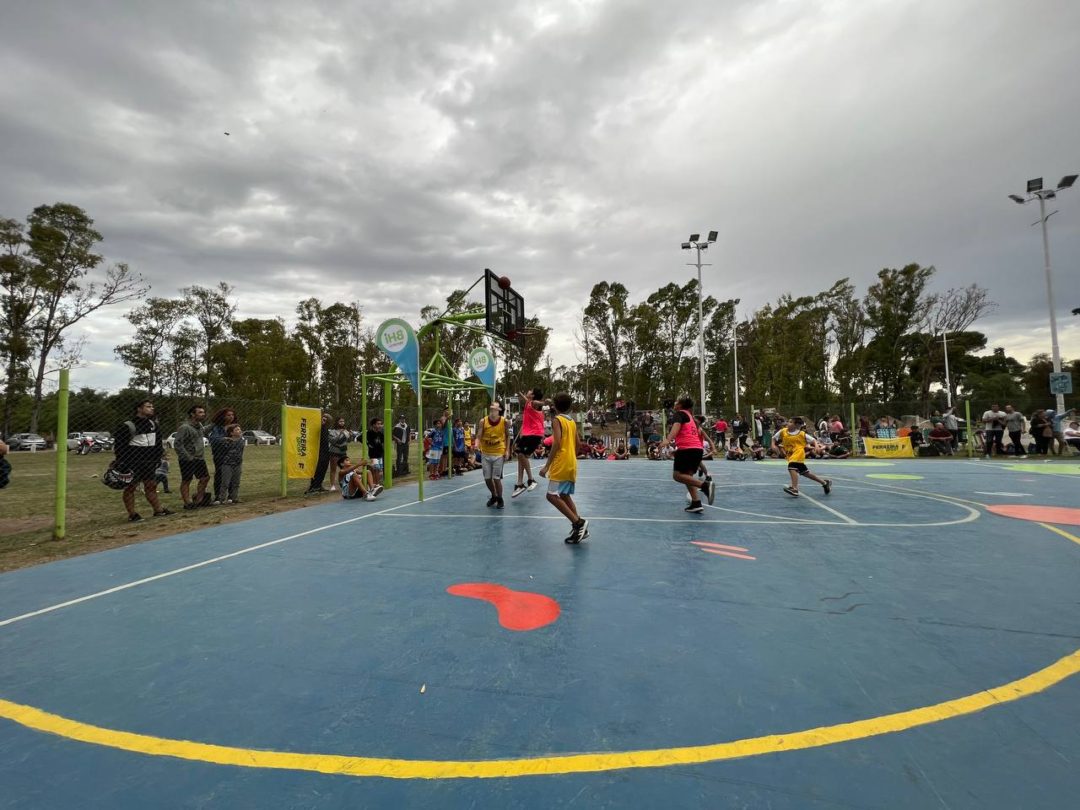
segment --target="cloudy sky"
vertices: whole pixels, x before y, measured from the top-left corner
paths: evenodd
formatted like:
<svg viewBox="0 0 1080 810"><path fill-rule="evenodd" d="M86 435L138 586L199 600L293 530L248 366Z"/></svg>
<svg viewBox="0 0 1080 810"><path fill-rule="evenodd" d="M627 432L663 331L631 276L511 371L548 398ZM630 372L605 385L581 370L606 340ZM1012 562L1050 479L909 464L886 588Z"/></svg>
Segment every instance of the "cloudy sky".
<svg viewBox="0 0 1080 810"><path fill-rule="evenodd" d="M693 273L678 245L693 231L719 230L704 283L709 294L742 298L742 315L784 293L813 293L848 275L863 291L879 269L914 262L936 265L938 289L978 282L999 306L981 325L995 344L1022 359L1051 345L1037 208L1008 201L1031 178L1080 172L1080 3L1071 0L988 3L981 0L839 0L498 2L421 0L386 2L142 2L6 0L0 18L5 34L0 67L0 216L23 218L35 205L64 201L83 206L96 221L108 260L130 262L163 297L190 283L235 285L241 316L290 318L298 299L359 300L372 326L390 315L417 321L420 307L474 281L486 266L511 277L532 313L554 328L554 361L574 362L572 322L594 282L621 280L637 300L669 280L684 281ZM1062 197L1050 224L1062 352L1080 356L1080 273L1080 186ZM73 384L116 388L127 379L111 350L130 330L116 309L88 323L87 367L73 374Z"/></svg>

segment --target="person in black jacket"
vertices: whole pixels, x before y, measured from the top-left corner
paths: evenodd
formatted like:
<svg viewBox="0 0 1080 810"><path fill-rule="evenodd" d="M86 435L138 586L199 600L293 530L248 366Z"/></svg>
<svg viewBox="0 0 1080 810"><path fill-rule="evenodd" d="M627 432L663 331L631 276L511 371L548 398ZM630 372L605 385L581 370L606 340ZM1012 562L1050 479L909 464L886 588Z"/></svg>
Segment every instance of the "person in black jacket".
<svg viewBox="0 0 1080 810"><path fill-rule="evenodd" d="M330 459L329 444L329 432L331 428L331 415L323 412L319 437L318 457L315 470L305 494L317 494L326 491L334 491L331 489L324 489L324 483Z"/></svg>
<svg viewBox="0 0 1080 810"><path fill-rule="evenodd" d="M157 423L154 419L154 406L151 400L144 400L135 405L133 418L119 425L114 433L115 468L121 471L130 471L133 475L131 484L122 491L122 498L130 522L143 520L134 507L136 490L141 484L147 499L157 516L172 514L171 510L163 507L157 495L156 469L163 454L163 443Z"/></svg>

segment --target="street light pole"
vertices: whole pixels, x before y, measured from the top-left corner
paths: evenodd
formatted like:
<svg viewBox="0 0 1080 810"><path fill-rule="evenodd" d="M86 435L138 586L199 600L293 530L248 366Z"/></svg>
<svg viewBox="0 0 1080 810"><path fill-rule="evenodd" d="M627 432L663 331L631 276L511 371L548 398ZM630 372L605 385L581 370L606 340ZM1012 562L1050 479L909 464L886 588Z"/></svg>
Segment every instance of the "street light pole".
<svg viewBox="0 0 1080 810"><path fill-rule="evenodd" d="M1060 181L1056 189L1044 189L1042 177L1027 181L1027 198L1014 194L1007 195L1016 203L1023 204L1038 199L1039 204L1044 254L1044 269L1046 282L1050 324L1053 369L1056 375L1061 372L1061 361L1057 330L1047 226L1048 217L1057 212L1046 213L1045 203L1046 199L1054 199L1059 192L1072 187L1079 175L1065 175ZM1064 394L1056 393L1056 414L1061 415L1064 411Z"/></svg>
<svg viewBox="0 0 1080 810"><path fill-rule="evenodd" d="M739 408L739 383L738 366L737 343L737 312L735 308L740 303L740 299L735 299L733 306L733 324L732 329L733 345L734 367L734 406L736 414L740 413Z"/></svg>
<svg viewBox="0 0 1080 810"><path fill-rule="evenodd" d="M712 266L701 262L701 252L708 249L709 244L714 243L718 235L718 231L711 231L706 241L699 240L699 234L692 234L687 242L682 243L682 249L695 248L697 261L687 265L696 266L698 273L698 341L700 394L699 407L702 414L706 413L705 347L704 338L702 266Z"/></svg>
<svg viewBox="0 0 1080 810"><path fill-rule="evenodd" d="M945 379L946 384L947 404L950 410L952 407L952 401L951 384L949 366L947 340L947 332L942 334L944 357Z"/></svg>

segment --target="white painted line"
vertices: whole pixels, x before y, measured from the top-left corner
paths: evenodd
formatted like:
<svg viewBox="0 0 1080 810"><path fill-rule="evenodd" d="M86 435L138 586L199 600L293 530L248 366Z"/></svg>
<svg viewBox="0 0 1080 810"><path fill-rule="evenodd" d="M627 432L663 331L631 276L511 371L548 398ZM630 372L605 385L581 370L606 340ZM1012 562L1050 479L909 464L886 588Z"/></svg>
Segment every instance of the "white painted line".
<svg viewBox="0 0 1080 810"><path fill-rule="evenodd" d="M975 491L974 494L978 494L1002 497L1031 497L1031 494L1027 493L997 492L991 492Z"/></svg>
<svg viewBox="0 0 1080 810"><path fill-rule="evenodd" d="M767 520L712 520L701 518L637 518L596 516L586 515L590 523L601 522L689 523L698 524L704 523L725 525L742 524L765 525L792 525L787 523L778 523L775 518ZM399 514L382 515L397 518L505 520L514 519L537 520L566 520L566 518L556 515L537 515L508 513L498 514ZM804 520L798 525L827 526L836 526L843 525L832 521L822 521Z"/></svg>
<svg viewBox="0 0 1080 810"><path fill-rule="evenodd" d="M243 549L186 566L127 583L0 621L1 627L88 601L190 571L276 545L365 519L386 514L405 507L420 504L420 500L407 503L326 525ZM424 503L477 486L481 481L425 499Z"/></svg>
<svg viewBox="0 0 1080 810"><path fill-rule="evenodd" d="M839 518L849 525L858 525L857 521L810 496L804 492L800 492L800 497L804 498L815 505Z"/></svg>

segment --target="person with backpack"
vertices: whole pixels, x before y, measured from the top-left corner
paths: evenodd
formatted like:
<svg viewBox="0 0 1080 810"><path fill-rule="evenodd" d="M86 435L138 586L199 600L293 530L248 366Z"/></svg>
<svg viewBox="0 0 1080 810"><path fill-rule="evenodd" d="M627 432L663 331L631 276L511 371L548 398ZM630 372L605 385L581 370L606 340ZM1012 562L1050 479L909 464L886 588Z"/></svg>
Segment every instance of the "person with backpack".
<svg viewBox="0 0 1080 810"><path fill-rule="evenodd" d="M152 400L143 400L135 405L132 418L120 424L114 432L114 448L115 458L113 465L118 471L131 473L131 482L122 490L122 500L130 522L137 522L143 519L135 509L135 491L141 485L147 500L153 509L153 516L170 515L172 511L162 506L157 494L156 470L163 455L164 446L158 425L154 417L154 406Z"/></svg>

